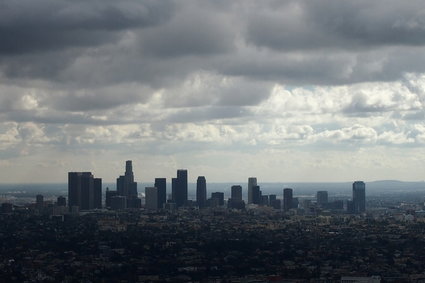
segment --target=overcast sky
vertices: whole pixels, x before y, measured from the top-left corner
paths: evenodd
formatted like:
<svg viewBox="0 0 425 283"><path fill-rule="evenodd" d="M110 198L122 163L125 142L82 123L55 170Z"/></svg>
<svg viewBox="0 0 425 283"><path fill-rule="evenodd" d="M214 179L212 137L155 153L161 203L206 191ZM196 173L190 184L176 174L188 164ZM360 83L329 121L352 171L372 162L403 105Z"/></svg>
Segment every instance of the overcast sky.
<svg viewBox="0 0 425 283"><path fill-rule="evenodd" d="M352 0L277 1L223 0L200 1L180 0L66 0L0 0L0 182L67 182L67 171L91 171L106 182L113 182L124 170L125 159L133 160L136 181L152 182L155 177L174 177L178 168L188 168L190 183L199 175L205 175L208 182L245 182L249 176L256 176L259 182L378 180L382 179L423 180L425 164L425 8L423 0Z"/></svg>

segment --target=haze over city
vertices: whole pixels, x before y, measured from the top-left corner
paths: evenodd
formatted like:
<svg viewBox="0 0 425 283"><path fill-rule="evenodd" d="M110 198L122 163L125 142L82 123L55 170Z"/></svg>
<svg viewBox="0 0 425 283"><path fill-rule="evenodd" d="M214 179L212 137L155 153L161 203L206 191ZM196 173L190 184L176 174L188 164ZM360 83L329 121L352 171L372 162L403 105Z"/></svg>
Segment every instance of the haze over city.
<svg viewBox="0 0 425 283"><path fill-rule="evenodd" d="M138 181L151 180L158 176L172 177L178 168L188 168L192 183L198 175L206 176L209 182L244 182L248 176L255 176L264 182L343 182L395 179L409 181L423 181L425 150L424 100L425 96L425 30L423 1L344 1L336 0L294 1L175 1L169 0L147 1L100 1L4 0L0 8L0 183L30 183L65 182L68 171L92 171L106 182L114 182L116 175L122 171L122 160L133 160Z"/></svg>

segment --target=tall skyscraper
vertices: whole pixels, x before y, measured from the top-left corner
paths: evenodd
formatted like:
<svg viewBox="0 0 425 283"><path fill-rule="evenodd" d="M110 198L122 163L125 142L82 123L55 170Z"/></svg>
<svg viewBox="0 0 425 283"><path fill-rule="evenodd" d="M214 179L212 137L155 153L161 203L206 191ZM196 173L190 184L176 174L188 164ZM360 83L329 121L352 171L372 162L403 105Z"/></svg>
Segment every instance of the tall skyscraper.
<svg viewBox="0 0 425 283"><path fill-rule="evenodd" d="M262 196L260 188L260 186L256 185L255 185L251 188L252 196L252 204L257 204L257 205L261 204Z"/></svg>
<svg viewBox="0 0 425 283"><path fill-rule="evenodd" d="M281 209L281 203L280 199L277 199L277 196L275 194L271 194L270 196L269 194L269 198L270 206L271 206L276 209Z"/></svg>
<svg viewBox="0 0 425 283"><path fill-rule="evenodd" d="M352 186L353 190L352 192L353 194L353 206L354 213L362 213L366 211L366 207L365 190L365 183L362 181L355 181Z"/></svg>
<svg viewBox="0 0 425 283"><path fill-rule="evenodd" d="M126 195L125 188L125 177L123 176L119 176L116 180L116 182L117 194L121 196L125 196Z"/></svg>
<svg viewBox="0 0 425 283"><path fill-rule="evenodd" d="M125 175L130 177L131 179L132 177L134 182L134 178L132 168L132 162L131 160L127 160L126 162L125 171Z"/></svg>
<svg viewBox="0 0 425 283"><path fill-rule="evenodd" d="M316 196L317 200L317 204L320 205L324 205L328 203L328 192L326 191L318 191Z"/></svg>
<svg viewBox="0 0 425 283"><path fill-rule="evenodd" d="M199 176L197 179L196 196L196 200L199 207L201 208L206 206L207 196L206 180L204 176Z"/></svg>
<svg viewBox="0 0 425 283"><path fill-rule="evenodd" d="M157 210L158 208L158 189L155 187L146 187L145 190L145 208L151 210Z"/></svg>
<svg viewBox="0 0 425 283"><path fill-rule="evenodd" d="M81 205L80 209L82 210L86 210L93 209L94 207L94 178L92 174L88 175L83 175L81 179L82 186L81 195Z"/></svg>
<svg viewBox="0 0 425 283"><path fill-rule="evenodd" d="M231 197L228 201L228 206L229 208L238 209L244 209L245 207L245 203L242 199L242 186L238 185L233 185L231 188Z"/></svg>
<svg viewBox="0 0 425 283"><path fill-rule="evenodd" d="M285 212L292 208L293 198L293 190L290 188L287 188L283 189L283 209Z"/></svg>
<svg viewBox="0 0 425 283"><path fill-rule="evenodd" d="M91 172L68 172L68 205L70 209L74 206L78 207L81 210L88 210L94 208L94 177Z"/></svg>
<svg viewBox="0 0 425 283"><path fill-rule="evenodd" d="M242 187L239 185L233 185L231 188L231 199L234 201L242 201Z"/></svg>
<svg viewBox="0 0 425 283"><path fill-rule="evenodd" d="M125 173L123 176L119 176L117 179L117 189L118 195L127 197L137 197L138 193L137 192L137 182L134 182L134 175L132 169L132 163L131 159L126 161L125 169Z"/></svg>
<svg viewBox="0 0 425 283"><path fill-rule="evenodd" d="M172 181L172 187L173 201L176 205L178 207L184 206L188 199L188 183L187 170L182 169L178 169L180 170L177 170L177 178L173 178Z"/></svg>
<svg viewBox="0 0 425 283"><path fill-rule="evenodd" d="M68 172L68 205L71 209L72 206L76 206L80 207L81 205L81 180L80 175L83 173L79 172Z"/></svg>
<svg viewBox="0 0 425 283"><path fill-rule="evenodd" d="M256 186L257 186L257 178L255 177L252 177L248 178L248 204L254 203L253 202L253 187Z"/></svg>
<svg viewBox="0 0 425 283"><path fill-rule="evenodd" d="M155 182L154 186L158 189L158 208L163 208L163 207L166 202L166 178L155 178Z"/></svg>
<svg viewBox="0 0 425 283"><path fill-rule="evenodd" d="M175 203L176 203L177 196L178 184L178 179L176 178L172 178L172 202Z"/></svg>
<svg viewBox="0 0 425 283"><path fill-rule="evenodd" d="M128 196L133 197L137 197L138 194L137 189L137 182L134 181L134 176L132 168L132 162L133 161L129 160L127 161L126 162L126 168L125 175L124 175L126 179L126 184L128 187Z"/></svg>
<svg viewBox="0 0 425 283"><path fill-rule="evenodd" d="M118 196L118 192L116 191L110 191L109 188L106 188L105 197L105 207L110 208L112 207L112 199L113 197Z"/></svg>
<svg viewBox="0 0 425 283"><path fill-rule="evenodd" d="M94 178L94 184L93 203L93 208L97 209L101 209L102 207L102 179L100 178Z"/></svg>

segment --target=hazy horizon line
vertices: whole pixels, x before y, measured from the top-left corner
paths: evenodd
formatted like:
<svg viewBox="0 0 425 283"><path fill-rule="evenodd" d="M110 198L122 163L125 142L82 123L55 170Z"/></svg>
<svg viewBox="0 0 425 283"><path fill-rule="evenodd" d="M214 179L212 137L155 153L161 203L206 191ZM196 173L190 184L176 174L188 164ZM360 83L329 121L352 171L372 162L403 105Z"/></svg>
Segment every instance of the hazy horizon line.
<svg viewBox="0 0 425 283"><path fill-rule="evenodd" d="M261 181L256 183L265 184L279 184L292 183L290 184L297 183L307 184L326 183L332 183L336 184L341 183L352 183L355 181L362 181L366 183L383 182L391 182L414 183L424 183L425 180L408 181L402 180L395 180L397 179L389 180L385 179L376 180L368 181L362 180L340 181ZM30 182L32 183L26 182L0 182L0 185L44 185L65 184L68 182L66 181L62 182ZM242 183L247 183L247 179L246 181L223 181L215 182L217 181L206 182L209 183L220 184L224 184L235 183L235 185ZM154 180L149 182L143 181L142 182L136 181L140 184L147 183L154 183ZM116 182L101 182L104 184L112 184ZM195 182L187 182L190 184L196 184L196 180ZM172 178L166 178L171 179ZM172 182L166 182L171 183Z"/></svg>

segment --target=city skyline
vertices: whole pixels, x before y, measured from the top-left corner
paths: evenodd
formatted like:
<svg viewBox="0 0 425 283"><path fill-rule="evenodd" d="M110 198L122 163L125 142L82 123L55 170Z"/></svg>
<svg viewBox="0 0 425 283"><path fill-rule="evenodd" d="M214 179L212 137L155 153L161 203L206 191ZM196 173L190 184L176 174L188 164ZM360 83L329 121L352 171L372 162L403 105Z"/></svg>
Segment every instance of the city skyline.
<svg viewBox="0 0 425 283"><path fill-rule="evenodd" d="M222 207L226 206L231 209L243 210L246 206L265 206L280 210L286 213L300 208L305 209L309 214L317 209L329 209L339 213L343 211L352 214L361 214L366 212L366 184L362 181L353 181L352 186L352 199L341 200L341 194L338 199L328 200L328 191L316 190L316 204L311 207L311 201L304 198L300 204L299 197L294 197L294 188L283 187L281 199L277 194L264 192L258 183L256 177L247 177L246 195L242 186L234 184L230 188L230 197L225 201L225 195L229 193L222 190L209 189L205 176L197 176L195 197L189 198L188 181L188 169L178 169L175 177L171 178L171 190L167 191L167 179L162 177L155 178L154 186L145 186L144 194L138 193L137 182L134 181L134 177L132 160L126 160L125 165L125 174L120 176L116 180L116 187L114 191L107 187L103 195L102 190L102 178L97 178L90 172L68 172L68 207L70 212L77 213L81 210L104 209L112 210L139 209L143 208L149 211L156 211L165 209L173 211L180 208L191 208L196 207L200 209ZM36 203L39 208L43 206L43 195L36 195ZM57 203L66 203L66 199L58 199ZM105 196L104 206L101 196ZM207 198L209 192L211 197ZM243 195L247 196L245 201Z"/></svg>
<svg viewBox="0 0 425 283"><path fill-rule="evenodd" d="M135 172L142 180L162 176L171 177L177 168L188 168L197 176L205 175L210 182L239 181L251 175L268 182L287 180L308 182L394 179L406 181L424 180L420 168L425 168L425 24L423 20L423 3L418 0L403 2L393 0L359 1L320 0L254 1L247 0L224 1L130 0L118 1L21 1L5 0L0 11L0 35L2 39L0 50L0 183L61 182L64 171L85 170L106 177L122 168L118 160L132 159L139 166Z"/></svg>

